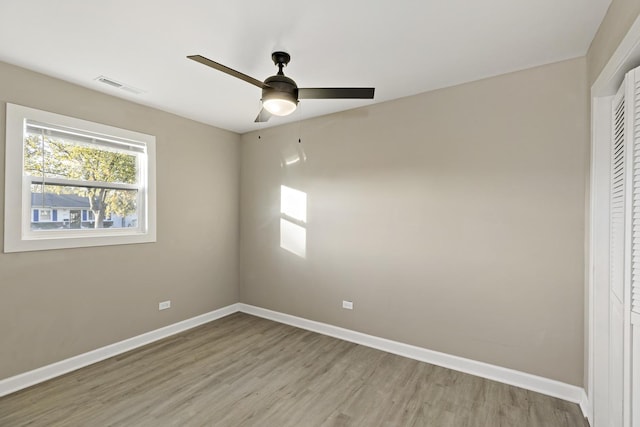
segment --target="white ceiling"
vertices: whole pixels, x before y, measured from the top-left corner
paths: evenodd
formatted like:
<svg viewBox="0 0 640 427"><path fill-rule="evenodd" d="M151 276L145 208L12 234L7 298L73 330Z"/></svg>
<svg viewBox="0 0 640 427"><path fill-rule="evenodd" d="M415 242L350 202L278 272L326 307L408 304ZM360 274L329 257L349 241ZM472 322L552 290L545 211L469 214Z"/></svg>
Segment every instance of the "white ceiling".
<svg viewBox="0 0 640 427"><path fill-rule="evenodd" d="M0 60L60 78L77 84L239 133L397 98L534 66L584 55L608 7L610 0L333 0L316 1L286 0L255 1L187 0L0 0ZM287 118L274 117L265 125L252 122L260 108L260 88L186 59L187 55L200 54L263 81L277 70L269 57L273 50L285 50L293 57L285 73L303 87L374 86L376 90L375 100L301 100L299 110ZM94 79L102 75L144 91L137 95L99 83Z"/></svg>

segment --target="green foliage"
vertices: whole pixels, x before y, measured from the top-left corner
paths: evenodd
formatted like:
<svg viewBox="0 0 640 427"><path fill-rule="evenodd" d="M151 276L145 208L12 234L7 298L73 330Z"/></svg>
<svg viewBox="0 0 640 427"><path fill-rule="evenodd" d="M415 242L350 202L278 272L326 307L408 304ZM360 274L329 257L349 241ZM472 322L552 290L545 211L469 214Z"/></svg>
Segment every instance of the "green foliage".
<svg viewBox="0 0 640 427"><path fill-rule="evenodd" d="M58 178L90 182L119 183L134 184L137 178L136 156L115 151L111 151L105 148L100 149L86 145L71 143L39 135L28 135L24 142L24 169L27 174L35 177ZM123 217L136 211L136 192L93 187L46 185L46 191L61 194L74 194L88 198L90 208L94 213L96 219L95 228L101 228L104 220L111 212Z"/></svg>

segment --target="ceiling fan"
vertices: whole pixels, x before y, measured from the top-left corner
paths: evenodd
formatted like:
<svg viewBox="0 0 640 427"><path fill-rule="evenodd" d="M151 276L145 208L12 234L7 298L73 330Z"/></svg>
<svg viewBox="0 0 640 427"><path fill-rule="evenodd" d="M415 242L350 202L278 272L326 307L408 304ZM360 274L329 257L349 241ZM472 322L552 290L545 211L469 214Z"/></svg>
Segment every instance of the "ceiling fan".
<svg viewBox="0 0 640 427"><path fill-rule="evenodd" d="M262 89L262 103L263 107L254 122L266 122L272 115L283 116L289 115L296 109L299 99L373 99L375 88L298 88L294 80L284 75L283 69L290 61L290 54L278 51L272 54L272 60L279 69L277 74L269 77L263 82L200 55L191 55L187 58L218 70L254 85Z"/></svg>

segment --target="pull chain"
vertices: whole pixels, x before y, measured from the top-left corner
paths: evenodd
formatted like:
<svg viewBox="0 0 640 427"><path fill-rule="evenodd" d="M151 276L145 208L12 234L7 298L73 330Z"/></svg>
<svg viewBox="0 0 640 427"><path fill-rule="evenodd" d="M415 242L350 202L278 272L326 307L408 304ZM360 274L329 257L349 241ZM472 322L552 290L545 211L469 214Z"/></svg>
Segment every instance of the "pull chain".
<svg viewBox="0 0 640 427"><path fill-rule="evenodd" d="M301 137L302 123L302 118L303 117L299 117L298 126L298 133L299 137L298 139L298 143L301 143L302 141ZM299 104L298 107L299 112L297 113L301 116L302 114L301 112L302 104Z"/></svg>
<svg viewBox="0 0 640 427"><path fill-rule="evenodd" d="M262 111L262 103L260 100L259 104L258 123L258 140L262 139L260 134L262 130L262 123L261 119Z"/></svg>

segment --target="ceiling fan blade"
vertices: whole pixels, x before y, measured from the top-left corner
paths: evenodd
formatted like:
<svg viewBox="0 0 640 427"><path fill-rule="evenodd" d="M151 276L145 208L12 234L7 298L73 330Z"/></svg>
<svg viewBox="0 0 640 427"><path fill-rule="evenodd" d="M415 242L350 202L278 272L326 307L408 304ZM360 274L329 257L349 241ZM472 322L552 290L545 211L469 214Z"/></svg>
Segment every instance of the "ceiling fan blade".
<svg viewBox="0 0 640 427"><path fill-rule="evenodd" d="M272 115L272 114L263 108L262 108L258 114L254 122L257 123L263 122L267 122Z"/></svg>
<svg viewBox="0 0 640 427"><path fill-rule="evenodd" d="M298 98L301 99L373 99L375 88L298 88Z"/></svg>
<svg viewBox="0 0 640 427"><path fill-rule="evenodd" d="M191 55L186 57L187 58L225 73L254 85L260 88L264 88L265 84L261 81L223 65L216 62L200 55Z"/></svg>

